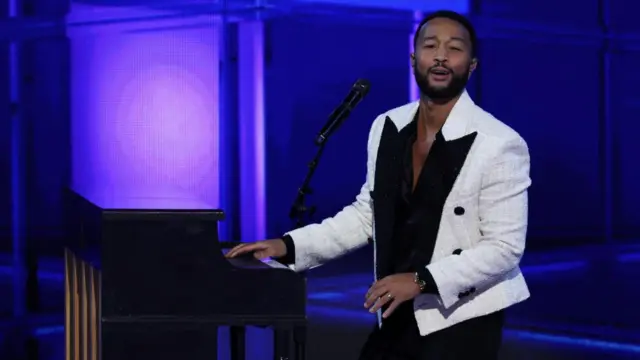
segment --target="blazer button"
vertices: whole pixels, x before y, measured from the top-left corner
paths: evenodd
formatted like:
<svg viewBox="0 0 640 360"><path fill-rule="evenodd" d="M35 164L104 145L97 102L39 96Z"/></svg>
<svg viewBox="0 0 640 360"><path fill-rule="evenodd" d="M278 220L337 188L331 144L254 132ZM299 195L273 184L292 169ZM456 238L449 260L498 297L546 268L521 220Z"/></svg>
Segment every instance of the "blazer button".
<svg viewBox="0 0 640 360"><path fill-rule="evenodd" d="M463 207L459 207L459 206L454 208L454 214L460 216L464 214L465 213L465 209Z"/></svg>

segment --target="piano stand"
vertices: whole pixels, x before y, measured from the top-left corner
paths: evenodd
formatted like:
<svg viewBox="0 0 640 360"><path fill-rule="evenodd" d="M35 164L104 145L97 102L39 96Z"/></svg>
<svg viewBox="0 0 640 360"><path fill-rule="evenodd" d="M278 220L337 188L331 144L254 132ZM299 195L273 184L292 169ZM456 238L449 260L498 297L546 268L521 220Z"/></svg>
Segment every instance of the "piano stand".
<svg viewBox="0 0 640 360"><path fill-rule="evenodd" d="M295 326L287 328L275 328L273 341L274 345L273 360L306 360L306 326ZM244 327L236 326L230 326L231 360L246 360L246 335ZM293 342L294 356L291 356L291 346Z"/></svg>
<svg viewBox="0 0 640 360"><path fill-rule="evenodd" d="M299 360L300 359L306 359L306 346L307 330L306 326L300 326L295 328L293 333L295 348L295 358Z"/></svg>
<svg viewBox="0 0 640 360"><path fill-rule="evenodd" d="M231 326L230 329L230 352L232 360L244 360L246 357L246 342L245 327Z"/></svg>

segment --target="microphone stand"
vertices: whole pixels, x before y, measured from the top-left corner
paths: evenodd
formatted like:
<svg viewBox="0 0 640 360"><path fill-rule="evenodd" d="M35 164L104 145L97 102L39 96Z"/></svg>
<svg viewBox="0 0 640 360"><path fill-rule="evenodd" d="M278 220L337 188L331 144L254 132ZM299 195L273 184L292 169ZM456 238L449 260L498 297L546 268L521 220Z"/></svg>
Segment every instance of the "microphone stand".
<svg viewBox="0 0 640 360"><path fill-rule="evenodd" d="M318 149L312 161L308 165L308 171L301 186L298 190L297 195L294 201L289 214L290 219L295 220L295 229L305 226L305 219L310 220L316 210L316 206L309 206L305 205L306 195L313 193L310 187L310 183L324 150L326 142L326 138L322 142L318 144Z"/></svg>

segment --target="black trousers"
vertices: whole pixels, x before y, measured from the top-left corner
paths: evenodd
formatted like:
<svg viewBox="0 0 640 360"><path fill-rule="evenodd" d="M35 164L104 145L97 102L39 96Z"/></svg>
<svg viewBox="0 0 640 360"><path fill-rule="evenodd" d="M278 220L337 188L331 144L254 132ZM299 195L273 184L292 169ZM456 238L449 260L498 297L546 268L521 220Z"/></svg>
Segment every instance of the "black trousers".
<svg viewBox="0 0 640 360"><path fill-rule="evenodd" d="M504 323L504 310L494 313L465 321L426 336L420 336L414 315L412 302L409 301L401 305L389 318L384 320L381 328L376 327L365 343L360 355L359 360L497 360L502 339L502 331Z"/></svg>

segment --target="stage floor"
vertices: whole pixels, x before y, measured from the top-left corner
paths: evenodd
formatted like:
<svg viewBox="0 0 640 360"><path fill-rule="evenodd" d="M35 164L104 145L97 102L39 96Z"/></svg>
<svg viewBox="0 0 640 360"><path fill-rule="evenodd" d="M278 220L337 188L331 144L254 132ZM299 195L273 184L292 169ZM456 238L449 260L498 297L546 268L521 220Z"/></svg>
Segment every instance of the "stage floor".
<svg viewBox="0 0 640 360"><path fill-rule="evenodd" d="M636 311L640 298L637 281L640 276L640 250L636 245L615 248L589 247L542 253L530 253L523 261L523 269L532 293L532 298L508 311L508 327L505 331L502 359L586 360L591 359L640 359L640 312ZM309 273L309 360L355 360L361 346L376 321L362 306L364 293L372 279L369 253L365 250ZM40 269L42 314L17 323L31 323L38 340L37 353L40 360L63 360L62 304L63 300L62 263L58 260L43 260ZM15 322L10 319L12 297L10 263L0 257L0 359L7 360L16 358ZM270 359L271 337L269 330L249 329L249 359ZM220 335L220 344L226 344L229 335L223 330ZM219 359L229 358L226 349L221 347Z"/></svg>

